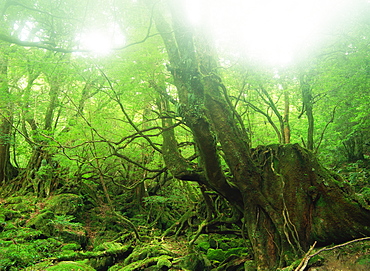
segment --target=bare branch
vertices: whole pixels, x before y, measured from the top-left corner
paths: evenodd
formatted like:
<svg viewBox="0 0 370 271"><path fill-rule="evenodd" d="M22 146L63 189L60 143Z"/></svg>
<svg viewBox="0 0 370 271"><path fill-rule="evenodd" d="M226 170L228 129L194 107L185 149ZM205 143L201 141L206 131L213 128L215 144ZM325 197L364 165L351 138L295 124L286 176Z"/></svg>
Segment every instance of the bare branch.
<svg viewBox="0 0 370 271"><path fill-rule="evenodd" d="M315 150L314 153L317 153L320 146L322 142L325 132L328 127L330 123L333 123L334 119L337 106L335 106L333 110L331 119L327 122L320 136L320 138L317 145Z"/></svg>
<svg viewBox="0 0 370 271"><path fill-rule="evenodd" d="M162 153L162 151L156 146L155 145L149 137L142 133L142 132L135 124L129 116L124 108L123 104L122 104L119 96L114 89L112 82L110 80L104 72L99 68L104 77L107 81L109 85L111 90L114 92L115 96L114 100L117 102L122 112L125 116L129 123L135 130L138 134L146 140L153 149L160 153Z"/></svg>
<svg viewBox="0 0 370 271"><path fill-rule="evenodd" d="M311 247L304 257L299 265L294 271L304 271L307 265L309 260L320 253L324 251L329 251L338 248L357 242L370 240L370 237L364 237L362 238L356 239L337 245L334 246L329 248L325 247L319 250L312 254L310 254L316 244L316 241Z"/></svg>

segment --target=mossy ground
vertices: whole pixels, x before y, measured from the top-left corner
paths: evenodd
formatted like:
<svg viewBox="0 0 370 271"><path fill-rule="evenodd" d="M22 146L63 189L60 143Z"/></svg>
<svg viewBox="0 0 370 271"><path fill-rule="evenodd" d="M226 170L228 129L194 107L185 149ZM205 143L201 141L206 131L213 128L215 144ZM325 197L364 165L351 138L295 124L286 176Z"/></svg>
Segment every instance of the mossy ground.
<svg viewBox="0 0 370 271"><path fill-rule="evenodd" d="M248 253L244 247L244 241L236 235L201 235L191 249L187 245L189 237L172 237L160 238L161 230L149 230L144 227L141 228L142 242L137 241L129 228L117 224L115 220L100 209L95 208L85 211L85 219L81 219L80 213L84 206L82 201L76 195L66 194L42 200L29 196L1 199L0 212L0 270L107 270L169 270L173 269L182 270L210 270L217 267L230 256L246 257ZM240 267L244 264L242 260ZM67 208L62 208L63 204Z"/></svg>
<svg viewBox="0 0 370 271"><path fill-rule="evenodd" d="M197 228L188 227L178 235L162 236L166 229L147 224L142 215L138 214L132 220L139 232L142 240L138 241L129 226L119 222L116 217L110 215L109 210L106 206L89 206L76 194L59 194L46 199L37 198L31 195L0 199L0 271L22 270L27 271L56 270L105 270L109 271L160 270L220 270L254 270L253 256L249 242L241 237L240 228L234 225L235 233L225 234L210 233L200 235L190 247L188 241L193 239ZM345 270L361 271L370 270L370 241L363 241L333 250L320 253L319 257L311 258L307 270L316 271ZM345 172L354 178L350 180L356 185L361 182L357 190L368 202L368 189L361 184L366 181L365 177ZM293 266L283 270L295 270ZM174 219L167 227L176 222ZM151 204L158 204L157 200ZM300 263L298 258L296 264Z"/></svg>

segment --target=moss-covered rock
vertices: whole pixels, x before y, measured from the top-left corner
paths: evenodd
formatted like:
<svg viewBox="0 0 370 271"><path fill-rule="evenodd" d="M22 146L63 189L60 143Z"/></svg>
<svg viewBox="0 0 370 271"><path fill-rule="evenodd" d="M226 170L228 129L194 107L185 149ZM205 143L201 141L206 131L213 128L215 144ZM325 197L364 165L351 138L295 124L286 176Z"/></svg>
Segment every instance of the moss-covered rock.
<svg viewBox="0 0 370 271"><path fill-rule="evenodd" d="M228 242L223 241L219 243L219 248L225 251L231 248L230 247L230 246Z"/></svg>
<svg viewBox="0 0 370 271"><path fill-rule="evenodd" d="M216 238L212 238L210 239L209 240L210 248L215 249L219 248L218 247L219 242L218 241Z"/></svg>
<svg viewBox="0 0 370 271"><path fill-rule="evenodd" d="M69 243L78 243L84 246L87 242L87 235L86 231L83 226L79 223L73 222L74 217L66 215L55 215L51 210L46 210L40 213L39 213L29 220L26 226L34 228L42 232L42 234L48 237L60 237L64 242Z"/></svg>
<svg viewBox="0 0 370 271"><path fill-rule="evenodd" d="M32 227L41 231L45 235L49 237L50 237L54 236L55 230L54 226L52 225L52 221L55 217L54 213L50 211L46 211L36 215L32 218L30 219L26 225L28 227Z"/></svg>
<svg viewBox="0 0 370 271"><path fill-rule="evenodd" d="M209 270L211 269L211 265L207 258L204 257L200 254L195 253L191 253L181 258L181 260L179 263L179 265L182 270L191 271L200 271Z"/></svg>
<svg viewBox="0 0 370 271"><path fill-rule="evenodd" d="M112 242L106 242L94 248L94 252L98 252L103 256L99 257L90 258L87 263L91 266L98 270L105 270L110 266L114 265L114 264L117 260L118 259L122 259L126 257L131 253L133 249L130 245L124 245L120 243ZM103 254L100 252L104 252L104 254Z"/></svg>
<svg viewBox="0 0 370 271"><path fill-rule="evenodd" d="M81 249L81 245L76 243L67 243L63 245L62 250L77 250Z"/></svg>
<svg viewBox="0 0 370 271"><path fill-rule="evenodd" d="M24 268L23 271L44 271L49 267L53 266L53 261L51 260L45 260L41 262L31 266Z"/></svg>
<svg viewBox="0 0 370 271"><path fill-rule="evenodd" d="M237 247L239 248L232 248L228 249L225 253L225 258L227 258L231 256L232 255L240 256L245 255L249 254L248 253L248 250L246 248L242 247Z"/></svg>
<svg viewBox="0 0 370 271"><path fill-rule="evenodd" d="M162 255L158 257L157 263L156 267L157 266L159 270L163 270L167 268L165 267L170 268L172 266L172 262L169 260L173 258L172 257L167 255Z"/></svg>
<svg viewBox="0 0 370 271"><path fill-rule="evenodd" d="M104 251L111 252L113 253L117 251L118 252L123 250L121 249L127 249L127 245L123 245L122 243L110 242L105 242L92 249L95 251Z"/></svg>
<svg viewBox="0 0 370 271"><path fill-rule="evenodd" d="M57 229L56 234L56 236L60 237L64 242L73 243L77 243L81 245L83 247L85 247L88 241L87 233L83 226L79 225L75 227L64 227L61 229Z"/></svg>
<svg viewBox="0 0 370 271"><path fill-rule="evenodd" d="M136 261L130 263L130 264L126 265L123 263L117 264L113 266L108 269L110 271L127 271L152 270L159 271L163 270L167 270L172 267L172 257L167 255L160 255L162 256L155 257L151 257Z"/></svg>
<svg viewBox="0 0 370 271"><path fill-rule="evenodd" d="M97 270L107 270L108 267L113 265L114 264L114 260L112 256L110 257L106 257L92 258L88 259L86 263L92 267Z"/></svg>
<svg viewBox="0 0 370 271"><path fill-rule="evenodd" d="M206 252L210 247L210 246L209 242L205 241L204 242L200 242L199 245L198 243L196 247L201 251L202 251Z"/></svg>
<svg viewBox="0 0 370 271"><path fill-rule="evenodd" d="M74 215L78 213L81 209L83 205L83 202L79 195L71 194L61 194L51 197L45 204L45 208L51 211L55 214L60 215Z"/></svg>
<svg viewBox="0 0 370 271"><path fill-rule="evenodd" d="M226 252L221 249L215 249L210 248L207 252L207 258L211 261L216 261L221 262L225 260L226 258Z"/></svg>
<svg viewBox="0 0 370 271"><path fill-rule="evenodd" d="M174 256L175 255L171 252L165 249L160 245L146 245L148 246L139 247L139 246L135 248L133 252L125 259L124 264L127 265L131 263L139 261L144 259L158 257L162 255Z"/></svg>
<svg viewBox="0 0 370 271"><path fill-rule="evenodd" d="M123 271L146 270L168 270L172 265L172 260L175 255L170 251L166 250L162 245L158 244L145 244L141 246L136 246L132 252L124 261L109 268L109 271ZM107 242L94 249L99 250L103 249L114 250L123 245L111 242Z"/></svg>
<svg viewBox="0 0 370 271"><path fill-rule="evenodd" d="M55 258L56 260L61 261L81 261L97 270L107 270L110 266L114 265L118 261L124 259L129 255L130 255L133 249L130 245L125 245L119 244L111 246L104 244L97 250L93 251L81 251L71 250L77 248L72 244L67 244Z"/></svg>
<svg viewBox="0 0 370 271"><path fill-rule="evenodd" d="M95 269L88 265L84 263L80 262L67 261L63 261L53 266L46 268L46 270L51 271L64 271L68 270L79 271L95 271Z"/></svg>

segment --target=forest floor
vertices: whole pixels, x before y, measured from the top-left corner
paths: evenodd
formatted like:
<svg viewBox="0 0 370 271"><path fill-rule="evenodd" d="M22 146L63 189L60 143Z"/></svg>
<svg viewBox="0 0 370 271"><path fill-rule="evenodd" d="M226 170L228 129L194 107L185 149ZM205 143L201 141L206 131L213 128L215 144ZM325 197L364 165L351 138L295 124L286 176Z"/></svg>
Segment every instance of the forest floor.
<svg viewBox="0 0 370 271"><path fill-rule="evenodd" d="M131 227L121 216L117 216L105 206L96 206L88 205L81 196L70 193L63 193L43 199L30 195L0 198L0 270L8 271L19 270L30 271L53 270L97 270L101 271L170 270L180 270L201 271L205 270L222 271L254 270L253 255L248 240L244 239L236 225L219 225L211 229L206 227L190 247L189 242L196 235L198 223L189 224L187 228L164 235L168 226L161 229L137 219L131 220L138 232L140 240ZM327 246L330 250L323 251L309 261L305 270L316 271L346 270L357 271L370 270L370 240L363 240L334 248L334 244ZM363 194L370 193L369 182L369 169L353 162L337 170ZM281 270L295 270L300 261L298 258L295 263ZM310 254L314 253L323 248L315 247Z"/></svg>

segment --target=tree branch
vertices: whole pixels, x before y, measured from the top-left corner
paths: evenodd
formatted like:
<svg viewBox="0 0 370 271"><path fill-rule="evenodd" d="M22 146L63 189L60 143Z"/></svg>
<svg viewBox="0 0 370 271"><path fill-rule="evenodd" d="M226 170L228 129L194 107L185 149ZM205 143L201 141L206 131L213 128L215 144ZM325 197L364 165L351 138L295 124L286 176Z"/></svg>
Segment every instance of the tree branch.
<svg viewBox="0 0 370 271"><path fill-rule="evenodd" d="M310 254L316 244L316 242L314 243L304 257L299 265L294 271L304 271L307 266L309 260L320 253L324 251L329 251L338 248L357 242L370 240L370 237L365 237L357 239L356 239L337 245L329 248L325 247L319 250L312 254Z"/></svg>
<svg viewBox="0 0 370 271"><path fill-rule="evenodd" d="M162 153L162 151L156 146L155 145L149 137L142 133L142 132L135 124L129 116L124 108L124 107L119 96L116 91L115 91L112 83L105 73L99 67L100 72L102 73L104 77L107 81L109 85L111 90L113 91L115 96L114 99L118 104L121 109L122 112L125 116L129 123L135 130L138 134L146 140L153 149L160 153Z"/></svg>
<svg viewBox="0 0 370 271"><path fill-rule="evenodd" d="M317 153L320 146L322 142L324 135L324 134L330 123L332 123L334 121L335 113L337 106L335 106L333 110L331 119L327 122L320 136L320 138L318 142L314 152L315 154Z"/></svg>

